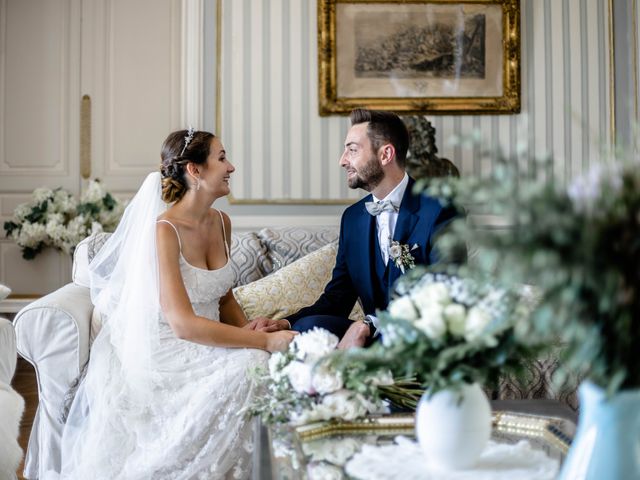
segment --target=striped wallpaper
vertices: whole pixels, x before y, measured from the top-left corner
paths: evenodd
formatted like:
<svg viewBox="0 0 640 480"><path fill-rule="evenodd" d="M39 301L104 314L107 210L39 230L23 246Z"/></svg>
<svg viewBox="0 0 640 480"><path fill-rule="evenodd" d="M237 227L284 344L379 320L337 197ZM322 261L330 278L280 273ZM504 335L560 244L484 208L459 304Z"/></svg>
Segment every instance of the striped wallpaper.
<svg viewBox="0 0 640 480"><path fill-rule="evenodd" d="M338 163L349 122L347 117L319 117L317 103L317 0L218 0L218 71L217 126L230 158L236 166L231 203L348 203L359 197L359 193L348 190L342 170ZM518 115L484 116L432 116L441 155L454 161L465 175L487 173L492 162L479 158L478 151L449 146L450 135L469 133L476 128L489 143L512 153L519 142L526 140L537 155L551 153L554 159L553 175L560 179L571 178L596 161L603 146L609 142L611 134L610 89L610 43L609 38L610 0L522 0L522 113Z"/></svg>

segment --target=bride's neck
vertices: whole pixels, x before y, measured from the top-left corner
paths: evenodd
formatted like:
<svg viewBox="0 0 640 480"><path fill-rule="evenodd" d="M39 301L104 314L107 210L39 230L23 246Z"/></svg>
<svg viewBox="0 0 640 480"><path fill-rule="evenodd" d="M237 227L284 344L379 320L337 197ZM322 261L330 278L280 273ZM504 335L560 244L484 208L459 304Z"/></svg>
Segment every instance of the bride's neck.
<svg viewBox="0 0 640 480"><path fill-rule="evenodd" d="M179 202L176 203L173 208L175 212L184 218L196 222L201 222L208 218L209 212L216 198L213 198L209 195L200 195L193 191L188 191Z"/></svg>

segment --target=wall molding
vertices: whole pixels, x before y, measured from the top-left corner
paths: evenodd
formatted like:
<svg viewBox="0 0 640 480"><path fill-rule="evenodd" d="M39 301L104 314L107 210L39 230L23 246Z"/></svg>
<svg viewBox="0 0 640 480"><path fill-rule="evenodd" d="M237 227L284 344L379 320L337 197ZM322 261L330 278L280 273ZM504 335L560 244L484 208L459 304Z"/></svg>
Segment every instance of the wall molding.
<svg viewBox="0 0 640 480"><path fill-rule="evenodd" d="M181 91L181 120L184 127L191 125L198 129L203 129L203 78L204 46L204 0L182 0L182 20Z"/></svg>

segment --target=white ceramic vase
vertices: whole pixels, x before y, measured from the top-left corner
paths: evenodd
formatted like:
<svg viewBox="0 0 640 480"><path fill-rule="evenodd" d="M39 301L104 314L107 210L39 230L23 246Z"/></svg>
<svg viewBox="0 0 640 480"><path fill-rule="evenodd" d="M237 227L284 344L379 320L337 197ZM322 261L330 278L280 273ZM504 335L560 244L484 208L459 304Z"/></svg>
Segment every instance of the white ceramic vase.
<svg viewBox="0 0 640 480"><path fill-rule="evenodd" d="M416 433L419 443L425 454L430 466L443 470L458 470L472 467L486 446L491 434L491 410L487 397L478 384L464 384L461 390L444 390L437 393L430 398L426 392L422 397L417 408L416 423Z"/></svg>

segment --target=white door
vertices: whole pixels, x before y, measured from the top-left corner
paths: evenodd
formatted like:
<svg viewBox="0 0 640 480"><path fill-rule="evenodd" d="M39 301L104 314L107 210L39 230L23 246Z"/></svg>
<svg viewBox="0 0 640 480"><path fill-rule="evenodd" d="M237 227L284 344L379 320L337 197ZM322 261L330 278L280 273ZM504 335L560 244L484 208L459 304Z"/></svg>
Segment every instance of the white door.
<svg viewBox="0 0 640 480"><path fill-rule="evenodd" d="M158 166L161 143L167 133L181 125L181 30L182 2L177 0L0 0L0 223L9 220L17 204L27 201L36 187L63 187L77 196L89 178L100 178L110 191L122 198L130 197L146 174ZM71 263L69 257L48 249L33 260L22 260L19 247L5 238L3 228L0 237L0 283L8 284L16 295L39 295L52 291L70 281Z"/></svg>
<svg viewBox="0 0 640 480"><path fill-rule="evenodd" d="M91 178L100 178L109 189L125 196L136 190L147 173L159 167L161 143L169 132L180 127L181 63L181 1L175 0L83 0L82 61L81 90L91 100Z"/></svg>

